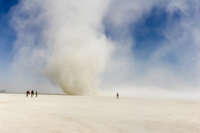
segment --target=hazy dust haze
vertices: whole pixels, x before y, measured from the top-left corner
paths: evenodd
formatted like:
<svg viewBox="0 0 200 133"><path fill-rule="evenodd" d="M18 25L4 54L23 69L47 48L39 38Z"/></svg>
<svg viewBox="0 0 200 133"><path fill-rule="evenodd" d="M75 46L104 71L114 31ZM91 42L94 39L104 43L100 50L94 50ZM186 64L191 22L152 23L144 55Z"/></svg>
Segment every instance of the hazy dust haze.
<svg viewBox="0 0 200 133"><path fill-rule="evenodd" d="M76 1L70 0L61 0L57 1L47 0L20 0L18 4L12 8L10 15L12 16L11 23L16 32L16 40L14 43L13 54L14 56L11 62L12 67L9 71L11 76L5 76L9 86L15 90L21 89L23 91L27 88L39 88L47 93L63 89L66 94L75 95L92 95L96 93L96 90L104 90L113 92L113 90L126 91L127 94L136 95L141 95L146 92L160 96L167 96L161 92L167 91L183 95L189 92L196 94L200 85L199 56L199 37L200 33L199 16L199 12L200 2L195 0L189 2L185 0L180 0L174 1L170 0L162 1L157 0L153 1L143 0L110 0L106 1L98 0L80 0ZM156 23L162 13L166 14L166 26L155 32L164 39L157 44L152 44L152 51L150 45L151 39L149 35L144 36L147 40L144 44L137 42L138 38L134 31L137 30L137 24L146 23L149 17L154 17ZM153 27L150 26L143 29L139 28L141 35ZM141 45L143 53L139 52ZM157 14L151 14L155 10ZM9 82L12 78L12 83Z"/></svg>

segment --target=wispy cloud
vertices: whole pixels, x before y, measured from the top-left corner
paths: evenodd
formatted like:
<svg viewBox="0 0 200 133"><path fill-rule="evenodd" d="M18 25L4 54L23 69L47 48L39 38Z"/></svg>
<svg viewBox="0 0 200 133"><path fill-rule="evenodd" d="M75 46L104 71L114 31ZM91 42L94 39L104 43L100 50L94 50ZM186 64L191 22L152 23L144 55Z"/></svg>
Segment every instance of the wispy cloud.
<svg viewBox="0 0 200 133"><path fill-rule="evenodd" d="M110 80L108 82L112 81L112 85L123 86L119 88L133 88L133 90L136 88L148 88L147 91L152 91L155 89L148 89L149 88L156 88L163 89L171 91L183 90L184 89L189 91L198 90L199 84L199 41L198 37L199 31L199 25L198 23L199 19L198 14L199 12L200 2L195 0L189 1L173 1L169 0L161 1L147 1L145 0L141 1L133 0L135 1L127 0L123 1L113 1L110 9L107 14L105 21L107 29L110 33L109 34L115 43L119 44L119 48L115 53L120 55L118 59L114 55L113 59L117 61L111 65L109 74ZM181 18L177 23L173 23L175 20L170 20L171 23L167 23L167 28L163 32L164 39L159 43L159 47L152 52L150 57L148 57L148 60L140 60L135 56L133 54L135 45L140 45L136 43L135 37L130 30L130 25L134 25L143 18L145 14L149 14L155 6L160 8L166 11L169 16L177 13L178 12ZM149 44L146 41L146 45L155 45L153 44ZM121 55L122 51L127 54ZM125 51L120 49L126 49Z"/></svg>

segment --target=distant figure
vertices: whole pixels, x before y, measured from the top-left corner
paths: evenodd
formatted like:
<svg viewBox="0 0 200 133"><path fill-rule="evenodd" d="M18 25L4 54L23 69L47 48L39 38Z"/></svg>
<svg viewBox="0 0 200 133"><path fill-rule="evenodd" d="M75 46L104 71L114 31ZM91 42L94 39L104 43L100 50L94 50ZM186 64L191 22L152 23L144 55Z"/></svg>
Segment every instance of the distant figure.
<svg viewBox="0 0 200 133"><path fill-rule="evenodd" d="M34 91L32 89L31 93L31 97L35 96L34 95Z"/></svg>
<svg viewBox="0 0 200 133"><path fill-rule="evenodd" d="M28 97L30 93L29 91L26 91L26 97Z"/></svg>
<svg viewBox="0 0 200 133"><path fill-rule="evenodd" d="M35 97L39 96L38 95L37 89L35 92Z"/></svg>
<svg viewBox="0 0 200 133"><path fill-rule="evenodd" d="M119 93L117 91L116 98L119 99Z"/></svg>

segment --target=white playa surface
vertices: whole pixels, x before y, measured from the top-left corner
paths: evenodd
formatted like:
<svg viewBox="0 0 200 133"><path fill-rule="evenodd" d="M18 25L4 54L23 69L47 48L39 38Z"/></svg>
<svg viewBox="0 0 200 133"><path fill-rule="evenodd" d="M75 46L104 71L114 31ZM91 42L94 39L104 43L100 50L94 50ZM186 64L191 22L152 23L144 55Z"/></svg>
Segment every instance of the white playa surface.
<svg viewBox="0 0 200 133"><path fill-rule="evenodd" d="M3 133L75 133L200 133L200 102L196 101L178 100L166 100L134 98L122 98L118 100L110 97L86 97L54 95L41 95L37 98L26 98L25 95L19 94L0 94L0 132Z"/></svg>

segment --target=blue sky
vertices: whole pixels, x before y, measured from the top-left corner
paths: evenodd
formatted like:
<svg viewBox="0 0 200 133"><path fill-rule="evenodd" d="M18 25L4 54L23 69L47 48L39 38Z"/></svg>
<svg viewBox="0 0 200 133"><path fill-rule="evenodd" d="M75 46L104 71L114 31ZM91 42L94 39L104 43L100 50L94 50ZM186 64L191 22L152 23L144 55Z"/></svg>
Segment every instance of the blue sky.
<svg viewBox="0 0 200 133"><path fill-rule="evenodd" d="M194 0L190 1L181 0L173 1L169 0L163 1L155 1L155 2L143 0L126 0L127 3L119 1L116 5L113 6L111 11L104 21L105 27L105 32L106 36L115 42L119 42L122 45L126 45L127 40L132 43L131 49L131 53L128 58L128 62L133 62L133 64L125 63L128 70L126 72L131 83L138 84L133 81L138 81L145 86L152 86L160 88L178 88L179 85L193 86L197 87L199 76L199 45L199 23L198 25L200 6L199 2ZM118 82L123 80L121 78Z"/></svg>
<svg viewBox="0 0 200 133"><path fill-rule="evenodd" d="M12 7L18 3L18 0L0 0L0 65L1 71L7 68L12 58L12 53L13 43L16 37L15 33L11 26L10 25L10 19L11 17L9 13Z"/></svg>
<svg viewBox="0 0 200 133"><path fill-rule="evenodd" d="M178 10L172 14L170 14L166 11L165 7L161 7L155 6L150 10L152 11L145 13L135 24L135 22L128 27L132 37L135 41L135 43L133 47L133 53L135 57L139 60L144 61L148 61L148 60L151 56L152 53L161 46L163 41L167 41L166 40L164 33L167 28L173 24L175 24L179 22L181 18L181 14ZM6 64L12 59L12 53L13 43L16 38L15 32L9 24L10 18L9 12L13 6L15 6L18 2L18 0L9 0L11 1L4 0L0 0L0 51L0 55L1 63ZM120 34L116 34L118 29L112 29L106 28L106 35L114 40L118 38L119 38ZM176 59L172 56L174 55L169 55L169 57L166 57L166 61L168 61L171 63L176 63ZM105 25L105 27L113 27L109 25L107 25L109 26Z"/></svg>
<svg viewBox="0 0 200 133"><path fill-rule="evenodd" d="M165 31L169 29L173 25L175 25L179 23L182 15L180 11L178 10L172 13L173 14L169 13L165 7L154 6L150 11L142 15L142 17L135 22L128 25L130 26L126 27L130 33L132 39L134 39L133 53L135 57L136 58L142 61L148 61L148 60L155 51L163 45L162 41L163 42L168 40L165 36ZM106 26L105 33L106 35L113 40L117 40L120 39L121 34L124 29L117 29L116 27L112 27L110 24L105 22L105 28ZM176 63L171 54L165 59L170 63Z"/></svg>
<svg viewBox="0 0 200 133"><path fill-rule="evenodd" d="M180 21L181 17L181 13L177 11L172 14L169 14L164 7L156 7L156 6L152 8L151 11L143 15L143 17L136 22L136 24L130 26L132 27L130 27L132 35L135 39L136 40L136 44L134 48L135 50L134 52L136 56L142 59L146 59L151 56L151 52L152 53L158 48L159 48L163 41L166 41L165 35L164 34L165 30L166 30L172 26L172 24L176 24Z"/></svg>

